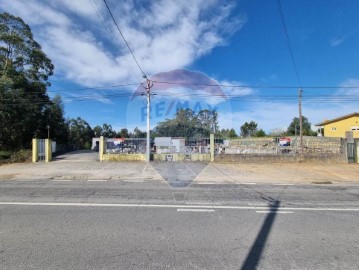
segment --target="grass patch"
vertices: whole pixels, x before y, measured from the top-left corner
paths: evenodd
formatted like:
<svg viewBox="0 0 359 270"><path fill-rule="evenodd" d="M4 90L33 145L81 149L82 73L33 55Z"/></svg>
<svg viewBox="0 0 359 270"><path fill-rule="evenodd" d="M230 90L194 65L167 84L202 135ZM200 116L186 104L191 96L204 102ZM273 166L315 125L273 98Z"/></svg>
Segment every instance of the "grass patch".
<svg viewBox="0 0 359 270"><path fill-rule="evenodd" d="M22 149L15 152L7 151L0 151L0 164L11 163L20 163L31 162L32 158L32 151L30 150Z"/></svg>

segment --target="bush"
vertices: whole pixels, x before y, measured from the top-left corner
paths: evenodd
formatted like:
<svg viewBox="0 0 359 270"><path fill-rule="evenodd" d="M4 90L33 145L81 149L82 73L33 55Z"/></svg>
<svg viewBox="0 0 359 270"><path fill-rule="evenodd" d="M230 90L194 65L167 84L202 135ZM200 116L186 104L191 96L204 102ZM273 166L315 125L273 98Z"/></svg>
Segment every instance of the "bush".
<svg viewBox="0 0 359 270"><path fill-rule="evenodd" d="M84 149L88 150L91 149L91 144L89 142L85 142L84 147Z"/></svg>
<svg viewBox="0 0 359 270"><path fill-rule="evenodd" d="M2 161L10 159L12 153L9 151L0 151L0 161Z"/></svg>
<svg viewBox="0 0 359 270"><path fill-rule="evenodd" d="M11 158L11 160L9 160L13 163L16 163L31 162L32 158L32 152L33 151L29 150L22 149L16 152L12 153Z"/></svg>

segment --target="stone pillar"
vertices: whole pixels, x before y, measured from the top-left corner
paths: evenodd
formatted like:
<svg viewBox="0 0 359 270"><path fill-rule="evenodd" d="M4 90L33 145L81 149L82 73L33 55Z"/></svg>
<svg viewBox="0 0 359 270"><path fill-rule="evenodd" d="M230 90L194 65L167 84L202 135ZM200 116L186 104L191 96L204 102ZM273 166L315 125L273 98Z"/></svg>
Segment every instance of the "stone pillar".
<svg viewBox="0 0 359 270"><path fill-rule="evenodd" d="M105 139L102 135L100 138L99 145L99 157L100 161L103 161L103 154L104 154L106 150Z"/></svg>
<svg viewBox="0 0 359 270"><path fill-rule="evenodd" d="M35 163L38 161L38 139L34 138L33 140L32 138L32 162Z"/></svg>
<svg viewBox="0 0 359 270"><path fill-rule="evenodd" d="M45 162L50 162L52 159L52 143L50 139L45 139Z"/></svg>
<svg viewBox="0 0 359 270"><path fill-rule="evenodd" d="M214 149L215 151L214 146L214 134L210 134L210 150L211 162L215 161L214 160Z"/></svg>

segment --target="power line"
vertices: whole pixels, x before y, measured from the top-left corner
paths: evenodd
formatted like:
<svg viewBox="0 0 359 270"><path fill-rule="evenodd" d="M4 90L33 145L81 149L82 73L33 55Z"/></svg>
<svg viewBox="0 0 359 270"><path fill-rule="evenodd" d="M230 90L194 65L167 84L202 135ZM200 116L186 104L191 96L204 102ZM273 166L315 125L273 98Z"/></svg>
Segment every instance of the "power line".
<svg viewBox="0 0 359 270"><path fill-rule="evenodd" d="M98 16L100 21L104 27L108 34L108 37L112 40L114 45L117 46L118 49L121 53L122 49L122 45L117 38L115 38L113 31L110 31L110 30L101 14L101 9L99 8L94 0L88 0L92 3L91 4L96 12L97 16ZM137 73L138 69L134 67L133 62L134 61L128 61L127 58L131 56L129 56L125 55L118 60L120 60L129 64L129 68L135 73ZM140 77L142 78L143 76L141 72L140 73Z"/></svg>
<svg viewBox="0 0 359 270"><path fill-rule="evenodd" d="M141 71L143 75L144 78L148 78L147 77L145 73L139 64L134 54L125 38L112 13L106 1L107 0L103 0L112 19L115 25L124 41L133 58L136 63L136 64Z"/></svg>
<svg viewBox="0 0 359 270"><path fill-rule="evenodd" d="M280 0L277 0L277 4L280 15L283 28L286 38L286 40L288 47L292 63L293 63L294 68L298 83L299 83L301 89L301 81L298 70L292 47L289 36L288 31L285 20L283 12L282 7Z"/></svg>
<svg viewBox="0 0 359 270"><path fill-rule="evenodd" d="M224 96L229 100L234 101L265 102L277 102L291 101L296 100L297 97L294 95L260 95L228 95ZM303 98L307 103L322 103L355 102L359 101L359 95L304 95ZM117 93L115 94L110 94L98 96L89 95L73 96L64 96L63 99L68 99L74 102L89 101L98 100L102 98L107 98L112 100L117 99L126 99L134 95L130 93ZM223 99L223 95L210 95L205 93L201 94L201 93L196 94L192 93L183 94L179 93L158 93L157 96L164 98L184 98L182 99L191 98L206 99L210 98L217 99ZM1 99L1 105L6 105L13 106L31 104L50 104L51 101L40 98L35 98L30 101L27 99L20 97L15 98Z"/></svg>
<svg viewBox="0 0 359 270"><path fill-rule="evenodd" d="M148 79L151 81L155 83L164 84L174 85L193 86L211 86L216 87L216 86L228 88L247 88L260 89L264 88L273 89L299 89L297 88L301 86L292 86L270 85L237 85L217 84L195 83L186 83L180 82L162 81L154 80ZM359 86L303 86L303 88L310 89L359 89Z"/></svg>
<svg viewBox="0 0 359 270"><path fill-rule="evenodd" d="M53 90L51 89L47 91L55 92L59 92L76 91L92 90L99 89L103 89L107 90L105 89L110 88L125 87L139 85L139 83L129 83L125 84L121 84L108 86L104 86L88 87L84 88L70 89L66 89Z"/></svg>

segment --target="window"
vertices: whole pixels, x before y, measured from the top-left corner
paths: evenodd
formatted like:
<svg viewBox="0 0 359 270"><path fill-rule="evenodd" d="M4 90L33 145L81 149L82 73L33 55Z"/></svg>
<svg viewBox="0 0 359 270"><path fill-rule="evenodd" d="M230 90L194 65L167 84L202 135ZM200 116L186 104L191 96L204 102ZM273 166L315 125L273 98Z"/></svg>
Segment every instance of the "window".
<svg viewBox="0 0 359 270"><path fill-rule="evenodd" d="M359 126L352 126L351 129L353 131L359 131Z"/></svg>
<svg viewBox="0 0 359 270"><path fill-rule="evenodd" d="M332 127L331 130L332 131L336 131L336 127Z"/></svg>

